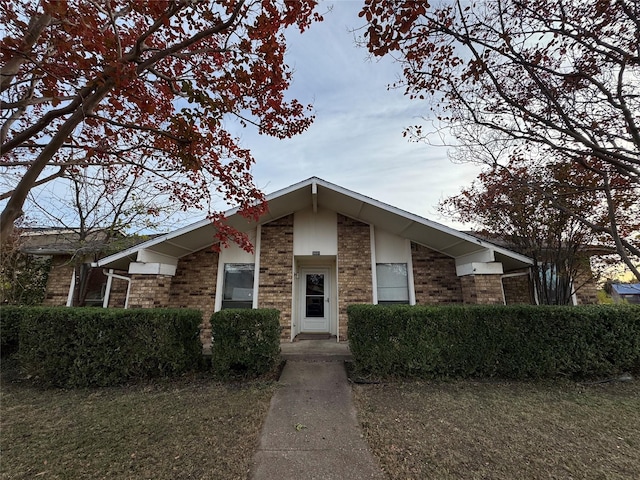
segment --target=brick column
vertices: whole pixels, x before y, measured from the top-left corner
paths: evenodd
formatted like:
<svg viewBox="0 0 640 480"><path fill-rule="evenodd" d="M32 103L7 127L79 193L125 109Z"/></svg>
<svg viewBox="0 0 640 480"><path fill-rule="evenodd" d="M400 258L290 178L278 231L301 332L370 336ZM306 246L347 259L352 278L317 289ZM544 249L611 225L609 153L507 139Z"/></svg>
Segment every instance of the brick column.
<svg viewBox="0 0 640 480"><path fill-rule="evenodd" d="M468 275L460 277L462 286L463 302L466 304L504 304L504 297L502 291L501 275L497 274L486 274L484 275Z"/></svg>
<svg viewBox="0 0 640 480"><path fill-rule="evenodd" d="M366 224L338 214L338 258L337 262L338 270L338 279L339 341L347 340L347 306L351 304L373 303L371 260L370 226Z"/></svg>
<svg viewBox="0 0 640 480"><path fill-rule="evenodd" d="M141 274L133 274L131 277L131 284L128 308L160 308L169 306L169 295L172 277L165 275Z"/></svg>
<svg viewBox="0 0 640 480"><path fill-rule="evenodd" d="M291 339L291 332L292 316L291 312L293 279L293 215L289 215L269 223L262 225L261 229L258 304L259 308L274 308L280 310L280 323L282 327L281 338L287 340Z"/></svg>
<svg viewBox="0 0 640 480"><path fill-rule="evenodd" d="M172 280L169 295L169 306L173 308L193 308L201 311L203 315L203 322L200 328L202 344L207 348L211 342L211 316L214 311L215 305L216 285L219 256L218 252L214 252L210 246L202 250L193 253L179 259L175 275Z"/></svg>

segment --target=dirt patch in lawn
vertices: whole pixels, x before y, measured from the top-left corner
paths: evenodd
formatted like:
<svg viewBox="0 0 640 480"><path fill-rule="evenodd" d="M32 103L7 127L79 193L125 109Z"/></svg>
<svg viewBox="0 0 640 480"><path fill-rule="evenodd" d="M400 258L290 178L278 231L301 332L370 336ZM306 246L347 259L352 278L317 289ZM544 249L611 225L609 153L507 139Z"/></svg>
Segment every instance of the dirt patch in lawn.
<svg viewBox="0 0 640 480"><path fill-rule="evenodd" d="M2 460L0 464L0 479L50 478L69 479L146 479L238 479L247 478L258 436L276 385L274 381L248 382L232 384L218 383L204 376L193 376L155 382L151 384L114 388L77 390L43 390L2 374L0 419Z"/></svg>
<svg viewBox="0 0 640 480"><path fill-rule="evenodd" d="M389 478L485 479L627 479L636 478L640 469L640 382L581 385L573 383L522 383L457 381L452 383L418 382L354 386L354 400L366 438Z"/></svg>

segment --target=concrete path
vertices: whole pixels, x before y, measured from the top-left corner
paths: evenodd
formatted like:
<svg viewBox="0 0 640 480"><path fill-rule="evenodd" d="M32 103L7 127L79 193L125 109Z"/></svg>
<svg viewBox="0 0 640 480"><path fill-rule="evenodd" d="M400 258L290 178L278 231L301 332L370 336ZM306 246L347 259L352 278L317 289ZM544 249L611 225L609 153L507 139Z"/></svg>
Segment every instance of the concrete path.
<svg viewBox="0 0 640 480"><path fill-rule="evenodd" d="M350 479L384 479L383 474L363 438L357 419L343 361L326 361L310 360L303 357L294 360L289 357L279 381L279 386L272 400L252 466L252 480L295 479Z"/></svg>

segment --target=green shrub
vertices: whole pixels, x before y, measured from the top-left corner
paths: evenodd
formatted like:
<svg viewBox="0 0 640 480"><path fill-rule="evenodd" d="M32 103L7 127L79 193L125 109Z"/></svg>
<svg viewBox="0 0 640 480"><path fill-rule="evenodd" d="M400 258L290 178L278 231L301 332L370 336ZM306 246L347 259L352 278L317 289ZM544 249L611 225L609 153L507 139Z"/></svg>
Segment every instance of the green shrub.
<svg viewBox="0 0 640 480"><path fill-rule="evenodd" d="M19 341L19 332L20 324L24 315L28 314L29 308L18 307L14 306L6 306L0 308L0 356L5 357L13 354L18 351Z"/></svg>
<svg viewBox="0 0 640 480"><path fill-rule="evenodd" d="M223 378L238 377L248 378L263 375L275 367L279 359L280 349L280 334L279 311L272 309L226 309L213 314L211 319L212 335L212 367L215 374Z"/></svg>
<svg viewBox="0 0 640 480"><path fill-rule="evenodd" d="M199 339L199 326L202 320L200 311L181 309L133 309L129 310L90 308L51 308L38 307L29 309L29 314L22 317L20 328L19 360L23 372L48 385L66 387L78 387L114 385L147 378L179 374L198 367L201 357L201 345Z"/></svg>
<svg viewBox="0 0 640 480"><path fill-rule="evenodd" d="M632 306L611 306L607 305L572 307L536 306L404 306L388 307L368 305L355 305L348 308L348 333L355 366L359 371L376 375L430 378L455 377L499 377L516 379L613 375L622 371L640 369L640 308Z"/></svg>

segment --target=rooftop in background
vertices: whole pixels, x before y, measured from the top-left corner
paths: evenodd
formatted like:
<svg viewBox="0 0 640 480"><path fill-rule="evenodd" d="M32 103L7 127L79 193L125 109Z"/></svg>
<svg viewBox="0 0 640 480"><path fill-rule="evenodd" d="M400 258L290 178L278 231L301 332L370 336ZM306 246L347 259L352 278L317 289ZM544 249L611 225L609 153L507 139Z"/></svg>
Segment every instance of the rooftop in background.
<svg viewBox="0 0 640 480"><path fill-rule="evenodd" d="M126 237L123 233L118 231L111 235L106 229L98 230L89 233L84 241L80 241L78 229L53 227L36 227L34 228L25 228L20 234L20 252L32 255L74 255L78 253L88 254L97 252L116 251L129 247L148 240L154 236L132 236Z"/></svg>
<svg viewBox="0 0 640 480"><path fill-rule="evenodd" d="M611 286L614 291L619 295L640 295L640 283L636 283L634 284L612 284Z"/></svg>

